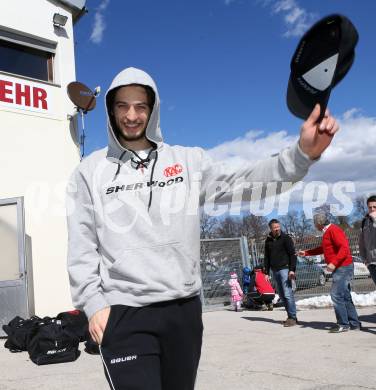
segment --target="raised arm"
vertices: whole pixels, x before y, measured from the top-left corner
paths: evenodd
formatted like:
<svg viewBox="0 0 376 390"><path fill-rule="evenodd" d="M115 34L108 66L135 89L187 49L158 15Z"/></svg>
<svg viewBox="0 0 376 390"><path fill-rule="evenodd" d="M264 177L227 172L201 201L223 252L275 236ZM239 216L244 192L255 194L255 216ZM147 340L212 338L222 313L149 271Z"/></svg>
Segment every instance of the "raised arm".
<svg viewBox="0 0 376 390"><path fill-rule="evenodd" d="M320 107L317 105L309 117L302 125L298 143L288 148L284 149L277 155L258 162L245 164L239 169L222 162L214 162L201 148L201 170L202 174L201 187L201 205L204 201L225 203L233 200L234 194L241 194L241 201L251 201L252 191L273 182L295 183L305 176L309 168L321 155L331 142L339 127L334 117L330 116L328 109L320 125L317 123L320 113ZM284 190L279 186L276 190L276 194Z"/></svg>

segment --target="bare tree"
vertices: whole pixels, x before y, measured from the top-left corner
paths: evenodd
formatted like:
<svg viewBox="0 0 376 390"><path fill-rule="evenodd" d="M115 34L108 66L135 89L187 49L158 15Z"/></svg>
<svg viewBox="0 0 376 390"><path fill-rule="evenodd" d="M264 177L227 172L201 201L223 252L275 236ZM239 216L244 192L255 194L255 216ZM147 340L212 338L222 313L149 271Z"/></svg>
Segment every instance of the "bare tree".
<svg viewBox="0 0 376 390"><path fill-rule="evenodd" d="M294 236L296 235L299 229L299 216L297 211L295 210L291 210L293 211L289 211L286 215L281 217L280 219L281 225L282 230L286 233L291 235Z"/></svg>
<svg viewBox="0 0 376 390"><path fill-rule="evenodd" d="M203 212L201 215L200 222L200 235L201 239L213 238L215 235L216 229L218 225L218 219L207 214Z"/></svg>
<svg viewBox="0 0 376 390"><path fill-rule="evenodd" d="M297 240L301 240L302 238L313 230L311 221L308 219L303 211L299 212L294 210L288 212L286 216L281 217L282 230L289 234Z"/></svg>
<svg viewBox="0 0 376 390"><path fill-rule="evenodd" d="M355 198L354 203L354 214L358 214L360 218L363 218L368 212L368 208L366 202L367 199L365 195L361 196L359 196Z"/></svg>
<svg viewBox="0 0 376 390"><path fill-rule="evenodd" d="M312 221L308 219L303 211L301 211L300 215L300 219L298 233L298 238L301 239L305 236L310 233L312 233L313 229Z"/></svg>
<svg viewBox="0 0 376 390"><path fill-rule="evenodd" d="M351 224L348 216L336 216L335 219L335 223L339 226L344 230L347 230L351 228Z"/></svg>
<svg viewBox="0 0 376 390"><path fill-rule="evenodd" d="M246 236L248 240L250 239L254 239L258 241L262 240L265 236L268 230L268 223L267 219L263 216L257 216L249 213L244 215L242 221L242 234Z"/></svg>
<svg viewBox="0 0 376 390"><path fill-rule="evenodd" d="M354 202L354 206L351 220L354 229L360 229L361 227L362 220L364 217L368 212L367 204L366 203L367 198L364 194L363 196L359 196L355 198Z"/></svg>
<svg viewBox="0 0 376 390"><path fill-rule="evenodd" d="M238 237L241 236L242 230L242 225L240 220L241 219L228 216L227 217L220 221L219 221L215 232L217 237L226 238Z"/></svg>

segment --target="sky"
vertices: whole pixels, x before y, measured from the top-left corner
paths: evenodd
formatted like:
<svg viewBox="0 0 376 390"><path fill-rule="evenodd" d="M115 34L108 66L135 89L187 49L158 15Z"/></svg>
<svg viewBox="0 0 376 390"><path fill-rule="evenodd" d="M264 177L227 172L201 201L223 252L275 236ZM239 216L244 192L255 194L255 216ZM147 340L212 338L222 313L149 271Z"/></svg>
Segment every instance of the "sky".
<svg viewBox="0 0 376 390"><path fill-rule="evenodd" d="M340 123L341 129L319 162L314 165L304 181L304 186L311 181L327 183L331 189L340 182L348 182L346 191L352 196L376 193L375 153L376 137L376 60L374 40L376 33L376 2L372 0L236 0L89 0L85 3L89 11L75 26L77 80L93 88L100 85L102 92L97 101L97 108L86 116L86 154L107 146L106 120L103 101L104 93L115 75L124 68L131 66L146 70L156 81L161 99L161 126L165 143L189 146L202 146L216 159L237 165L267 157L292 144L297 140L302 120L293 116L286 106L286 94L291 58L302 35L315 22L328 14L339 13L347 16L357 28L360 36L353 68L332 92L329 107ZM296 202L301 198L303 190L294 194Z"/></svg>

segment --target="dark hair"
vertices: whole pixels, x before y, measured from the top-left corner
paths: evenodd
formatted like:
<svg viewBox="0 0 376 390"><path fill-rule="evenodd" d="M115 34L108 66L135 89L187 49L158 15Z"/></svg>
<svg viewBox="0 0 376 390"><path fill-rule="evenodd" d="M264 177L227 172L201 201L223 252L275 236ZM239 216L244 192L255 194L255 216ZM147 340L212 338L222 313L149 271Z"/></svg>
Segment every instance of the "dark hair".
<svg viewBox="0 0 376 390"><path fill-rule="evenodd" d="M109 111L113 108L112 107L116 93L120 88L128 86L138 86L144 88L145 91L147 95L148 103L149 106L151 110L153 109L155 101L155 93L153 89L149 86L135 83L133 84L123 85L115 88L110 91L107 95L106 100L106 106Z"/></svg>
<svg viewBox="0 0 376 390"><path fill-rule="evenodd" d="M280 224L280 221L276 219L271 219L268 224L269 228L271 228L272 224L276 224L276 223Z"/></svg>
<svg viewBox="0 0 376 390"><path fill-rule="evenodd" d="M374 195L370 196L367 200L367 206L368 204L368 203L372 202L376 202L376 195Z"/></svg>

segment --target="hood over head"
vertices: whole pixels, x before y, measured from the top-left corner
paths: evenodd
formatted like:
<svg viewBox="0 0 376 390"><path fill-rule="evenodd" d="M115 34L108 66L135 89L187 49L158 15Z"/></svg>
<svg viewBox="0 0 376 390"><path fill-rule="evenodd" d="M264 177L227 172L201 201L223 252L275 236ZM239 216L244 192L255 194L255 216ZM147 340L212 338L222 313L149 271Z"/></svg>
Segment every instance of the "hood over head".
<svg viewBox="0 0 376 390"><path fill-rule="evenodd" d="M155 97L154 104L145 133L148 140L157 145L157 149L161 147L163 142L160 126L160 101L158 91L154 81L145 71L131 67L123 70L114 78L105 96L105 101L108 125L108 157L112 157L118 159L126 150L120 143L116 136L113 128L112 127L110 116L112 95L111 91L123 86L134 84L149 86L154 91Z"/></svg>

